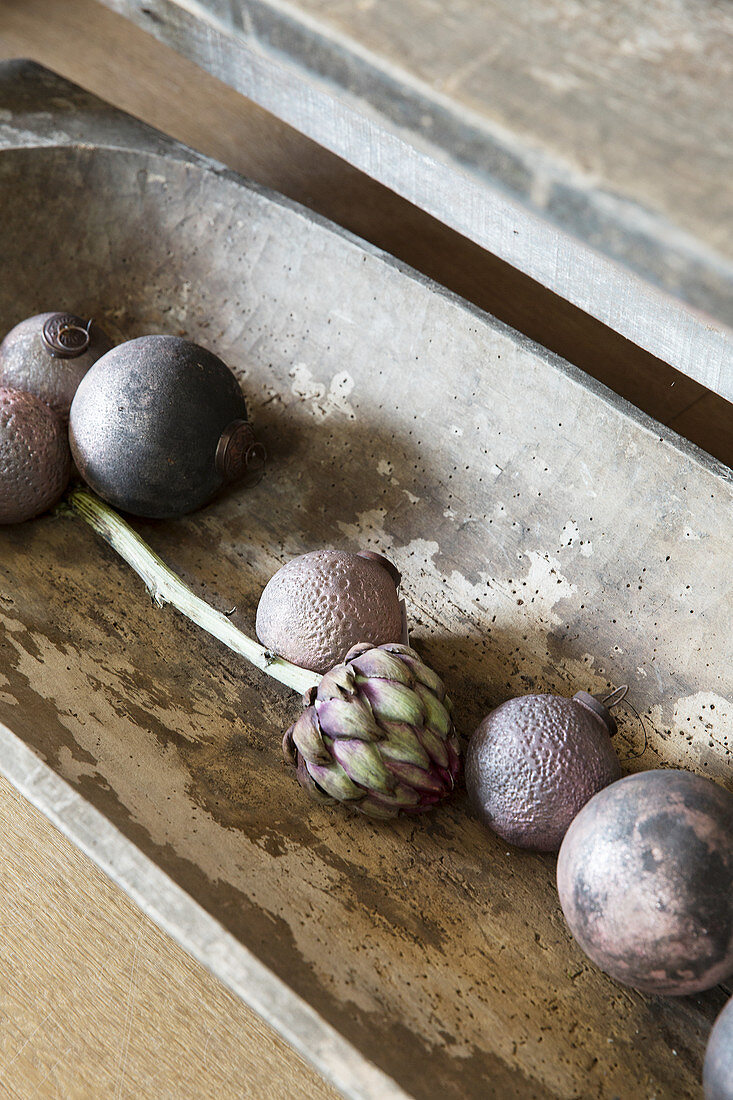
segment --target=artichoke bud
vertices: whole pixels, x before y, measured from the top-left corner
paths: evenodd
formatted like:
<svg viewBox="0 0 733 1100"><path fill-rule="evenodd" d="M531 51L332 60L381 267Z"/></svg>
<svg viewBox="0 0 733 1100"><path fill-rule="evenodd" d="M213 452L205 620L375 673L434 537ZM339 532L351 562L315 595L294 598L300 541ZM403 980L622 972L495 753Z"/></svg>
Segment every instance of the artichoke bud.
<svg viewBox="0 0 733 1100"><path fill-rule="evenodd" d="M450 717L451 705L440 678L424 664L412 648L395 643L375 647L363 642L351 649L342 664L331 669L308 698L309 706L284 736L283 751L287 761L296 766L299 783L319 802L347 802L360 812L375 818L392 818L401 813L421 813L446 797L453 789L460 767L458 744Z"/></svg>

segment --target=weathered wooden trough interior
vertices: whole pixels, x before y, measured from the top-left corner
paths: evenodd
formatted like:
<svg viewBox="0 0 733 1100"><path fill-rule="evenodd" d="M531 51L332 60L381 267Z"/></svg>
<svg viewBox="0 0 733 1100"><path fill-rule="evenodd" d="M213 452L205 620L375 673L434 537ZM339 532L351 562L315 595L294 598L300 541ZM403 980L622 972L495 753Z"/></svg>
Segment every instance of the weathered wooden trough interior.
<svg viewBox="0 0 733 1100"><path fill-rule="evenodd" d="M0 131L0 236L5 272L0 284L0 331L33 312L60 307L96 317L117 340L152 332L182 334L216 351L236 371L270 460L265 478L180 521L135 524L154 549L208 600L252 633L258 596L271 573L290 556L323 546L379 549L400 567L415 645L444 676L464 738L493 704L526 691L596 691L629 682L632 708L621 713L618 746L625 769L684 766L731 786L732 474L554 356L310 213L255 187L32 66L6 66L1 73L4 113ZM0 533L0 722L90 804L355 1049L352 1077L290 1028L284 999L279 1028L346 1095L387 1095L360 1068L365 1057L414 1097L527 1097L698 1096L704 1043L725 991L677 1000L645 996L613 983L587 961L565 927L554 887L555 858L510 849L470 817L462 794L430 816L383 825L308 802L281 760L280 739L299 702L169 610L158 610L131 571L73 517L49 516ZM163 925L200 959L183 908L171 908Z"/></svg>

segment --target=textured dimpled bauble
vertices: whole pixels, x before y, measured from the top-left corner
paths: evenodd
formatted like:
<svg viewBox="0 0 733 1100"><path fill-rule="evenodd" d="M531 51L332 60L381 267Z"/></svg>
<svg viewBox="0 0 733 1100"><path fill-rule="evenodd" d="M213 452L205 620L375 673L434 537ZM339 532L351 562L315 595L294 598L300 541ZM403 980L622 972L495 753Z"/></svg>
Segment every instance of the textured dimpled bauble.
<svg viewBox="0 0 733 1100"><path fill-rule="evenodd" d="M67 419L73 398L81 380L96 361L113 347L112 341L96 323L85 321L74 314L57 312L38 314L21 321L6 336L0 345L0 385L34 394L61 416Z"/></svg>
<svg viewBox="0 0 733 1100"><path fill-rule="evenodd" d="M534 850L555 851L576 814L595 793L621 776L621 769L609 735L617 728L609 711L593 697L582 692L572 699L549 694L526 695L507 701L490 713L481 723L471 738L466 755L466 784L472 806L483 822L509 843Z"/></svg>
<svg viewBox="0 0 733 1100"><path fill-rule="evenodd" d="M712 1030L707 1046L703 1072L703 1084L705 1100L733 1100L733 996L719 1015Z"/></svg>
<svg viewBox="0 0 733 1100"><path fill-rule="evenodd" d="M218 356L189 341L171 336L156 335L142 337L119 345L96 362L80 383L70 411L70 440L73 457L83 478L100 497L124 511L148 518L167 518L189 513L207 502L229 481L236 481L243 471L239 458L245 451L236 446L243 432L250 432L244 396L234 375Z"/></svg>
<svg viewBox="0 0 733 1100"><path fill-rule="evenodd" d="M620 982L654 994L685 995L704 991L733 974L733 794L711 781L685 771L661 769L628 776L597 794L580 812L568 830L560 850L557 872L559 896L567 924L582 949L599 967Z"/></svg>
<svg viewBox="0 0 733 1100"><path fill-rule="evenodd" d="M0 387L0 524L16 524L35 517L53 505L61 496L69 481L71 462L66 432L58 416L34 395Z"/></svg>
<svg viewBox="0 0 733 1100"><path fill-rule="evenodd" d="M278 655L302 667L322 673L343 660L350 648L361 641L375 645L400 641L402 637L402 611L396 585L400 578L393 566L356 553L334 550L318 550L292 559L275 573L264 589L257 609L256 632L261 643Z"/></svg>

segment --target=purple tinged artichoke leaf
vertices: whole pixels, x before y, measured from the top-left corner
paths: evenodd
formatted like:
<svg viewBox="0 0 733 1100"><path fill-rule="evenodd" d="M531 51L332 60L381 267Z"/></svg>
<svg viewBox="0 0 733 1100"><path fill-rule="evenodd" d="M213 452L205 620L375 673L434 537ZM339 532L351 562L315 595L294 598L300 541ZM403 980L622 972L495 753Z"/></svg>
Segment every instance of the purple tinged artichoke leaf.
<svg viewBox="0 0 733 1100"><path fill-rule="evenodd" d="M365 792L361 787L356 785L336 762L332 761L329 765L306 764L310 777L330 796L339 801L359 801L365 797Z"/></svg>
<svg viewBox="0 0 733 1100"><path fill-rule="evenodd" d="M376 791L386 794L392 793L396 785L395 779L383 762L378 749L375 745L359 740L342 740L333 742L331 749L334 758L352 781L368 791Z"/></svg>
<svg viewBox="0 0 733 1100"><path fill-rule="evenodd" d="M420 660L419 654L409 646L401 643L392 642L394 643L386 643L378 647L388 653L395 654Z"/></svg>
<svg viewBox="0 0 733 1100"><path fill-rule="evenodd" d="M382 804L377 801L372 796L368 796L360 803L358 808L360 812L369 817L381 820L390 820L396 818L400 812L398 807L389 807Z"/></svg>
<svg viewBox="0 0 733 1100"><path fill-rule="evenodd" d="M369 802L397 809L412 809L421 804L423 798L420 792L414 788L402 783L397 783L394 792L388 795L373 791L369 791Z"/></svg>
<svg viewBox="0 0 733 1100"><path fill-rule="evenodd" d="M315 707L321 732L335 740L344 739L356 739L362 741L379 741L384 736L375 721L368 700L352 697L351 699L339 698L332 698L317 702Z"/></svg>
<svg viewBox="0 0 733 1100"><path fill-rule="evenodd" d="M450 714L434 692L421 683L415 684L415 690L422 702L425 712L425 725L442 738L446 738L450 732L452 724Z"/></svg>
<svg viewBox="0 0 733 1100"><path fill-rule="evenodd" d="M291 740L298 751L306 760L315 763L327 764L331 762L331 757L323 741L315 707L310 705L299 717L291 729Z"/></svg>
<svg viewBox="0 0 733 1100"><path fill-rule="evenodd" d="M334 667L323 676L316 689L316 699L322 701L334 698L342 698L355 695L357 691L354 674L349 666L342 664Z"/></svg>
<svg viewBox="0 0 733 1100"><path fill-rule="evenodd" d="M384 720L408 724L418 727L424 725L424 711L421 701L414 691L407 685L386 680L369 680L360 685L360 694L367 698L378 723Z"/></svg>
<svg viewBox="0 0 733 1100"><path fill-rule="evenodd" d="M297 777L300 784L306 791L311 799L322 804L332 804L335 800L321 788L313 779L309 773L307 764L303 757L299 757L297 767Z"/></svg>
<svg viewBox="0 0 733 1100"><path fill-rule="evenodd" d="M349 666L357 672L357 684L371 678L391 680L412 686L414 682L411 672L407 665L400 657L393 655L378 647L372 647L351 661Z"/></svg>
<svg viewBox="0 0 733 1100"><path fill-rule="evenodd" d="M286 762L293 766L297 766L298 758L297 751L293 743L292 736L294 726L294 722L286 731L283 737L282 744L282 748L283 756Z"/></svg>
<svg viewBox="0 0 733 1100"><path fill-rule="evenodd" d="M387 733L387 737L380 744L380 753L385 760L393 760L398 762L411 763L427 770L430 766L430 757L420 741L413 726L402 723L384 721L381 728Z"/></svg>
<svg viewBox="0 0 733 1100"><path fill-rule="evenodd" d="M446 794L446 785L440 777L431 770L427 771L414 765L386 760L386 765L393 774L401 781L419 791L430 792L437 794Z"/></svg>
<svg viewBox="0 0 733 1100"><path fill-rule="evenodd" d="M461 758L460 747L457 736L454 734L446 740L446 744L449 755L449 763L448 767L451 775L454 780L459 775L461 768Z"/></svg>
<svg viewBox="0 0 733 1100"><path fill-rule="evenodd" d="M328 765L322 765L306 762L306 766L311 779L332 798L341 801L357 801L363 799L365 795L364 790L354 784L339 765L333 761Z"/></svg>
<svg viewBox="0 0 733 1100"><path fill-rule="evenodd" d="M449 757L447 747L444 739L439 736L429 728L426 727L418 732L418 738L433 762L443 768L447 768L449 764Z"/></svg>
<svg viewBox="0 0 733 1100"><path fill-rule="evenodd" d="M413 678L438 697L441 701L445 695L445 688L442 680L434 670L427 665L416 655L413 657L405 657L405 663L409 665Z"/></svg>
<svg viewBox="0 0 733 1100"><path fill-rule="evenodd" d="M374 644L370 642L359 642L352 646L347 652L344 658L344 663L350 664L355 659L370 649L374 648Z"/></svg>

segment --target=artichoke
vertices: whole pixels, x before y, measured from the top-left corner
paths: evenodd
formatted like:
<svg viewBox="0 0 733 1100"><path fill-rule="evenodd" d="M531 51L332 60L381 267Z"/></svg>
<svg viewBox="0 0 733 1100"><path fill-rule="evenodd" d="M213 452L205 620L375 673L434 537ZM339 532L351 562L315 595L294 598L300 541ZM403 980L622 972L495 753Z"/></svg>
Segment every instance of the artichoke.
<svg viewBox="0 0 733 1100"><path fill-rule="evenodd" d="M377 647L362 642L349 650L343 663L334 667L306 695L307 708L287 731L282 742L285 759L296 767L299 782L317 802L345 802L360 812L376 818L392 818L401 813L414 814L428 810L452 791L460 769L459 749L451 717L452 706L442 682L411 647L391 642Z"/></svg>

